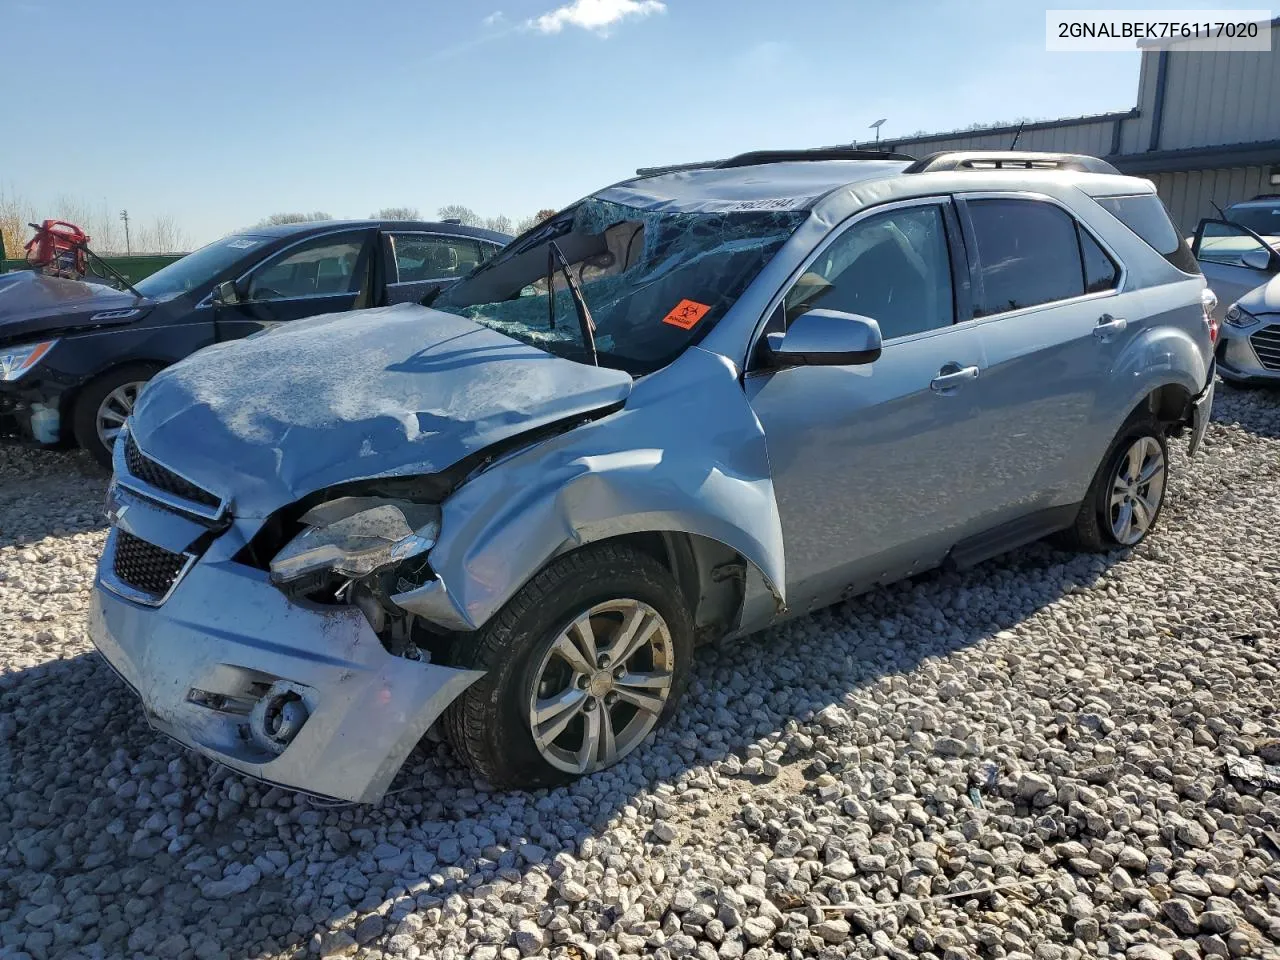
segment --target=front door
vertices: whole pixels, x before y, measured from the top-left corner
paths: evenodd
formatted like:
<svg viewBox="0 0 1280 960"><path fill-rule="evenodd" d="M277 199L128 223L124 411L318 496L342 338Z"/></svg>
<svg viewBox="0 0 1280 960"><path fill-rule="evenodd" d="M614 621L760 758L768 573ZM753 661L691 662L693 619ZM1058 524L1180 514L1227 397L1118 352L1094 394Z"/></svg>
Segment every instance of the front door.
<svg viewBox="0 0 1280 960"><path fill-rule="evenodd" d="M327 313L341 312L369 306L371 229L333 233L307 239L284 249L257 266L238 282L239 298L235 304L216 304L215 320L218 340L237 339L279 323Z"/></svg>
<svg viewBox="0 0 1280 960"><path fill-rule="evenodd" d="M1198 225L1192 249L1211 290L1217 295L1218 303L1215 311L1220 321L1232 303L1280 272L1280 255L1258 234L1239 224L1223 220L1205 219Z"/></svg>
<svg viewBox="0 0 1280 960"><path fill-rule="evenodd" d="M885 342L881 357L868 365L797 367L753 372L745 378L746 394L764 429L783 530L788 596L794 610L808 609L838 600L842 594L937 564L952 544L970 533L973 492L985 482L982 469L983 431L974 413L974 389L986 368L981 342L972 323L954 323L967 311L953 281L951 244L958 242L949 202L944 199L893 205L860 216L820 250L785 296L772 323L780 326L809 309L820 307L864 315L878 321Z"/></svg>

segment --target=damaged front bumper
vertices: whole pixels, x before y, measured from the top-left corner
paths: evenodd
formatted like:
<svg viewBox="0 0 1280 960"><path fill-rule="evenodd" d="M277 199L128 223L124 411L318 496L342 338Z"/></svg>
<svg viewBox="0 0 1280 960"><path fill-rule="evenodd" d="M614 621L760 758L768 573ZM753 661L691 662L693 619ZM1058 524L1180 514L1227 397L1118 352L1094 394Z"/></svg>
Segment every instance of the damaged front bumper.
<svg viewBox="0 0 1280 960"><path fill-rule="evenodd" d="M121 529L112 529L91 602L90 631L97 649L139 696L153 727L208 757L255 778L323 797L371 803L379 801L407 756L448 705L482 674L394 656L384 648L363 614L355 607L314 605L290 600L270 584L265 572L209 554L185 568L159 605L128 598L129 586L115 578L113 561Z"/></svg>

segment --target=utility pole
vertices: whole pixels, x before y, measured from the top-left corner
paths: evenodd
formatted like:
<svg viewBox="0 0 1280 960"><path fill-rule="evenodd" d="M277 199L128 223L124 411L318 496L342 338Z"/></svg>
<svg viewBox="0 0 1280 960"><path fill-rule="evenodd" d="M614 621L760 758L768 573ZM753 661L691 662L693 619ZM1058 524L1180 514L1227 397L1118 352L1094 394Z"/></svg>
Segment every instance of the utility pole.
<svg viewBox="0 0 1280 960"><path fill-rule="evenodd" d="M131 255L131 247L129 233L129 215L126 209L120 212L120 219L123 221L126 238L126 251L127 255Z"/></svg>

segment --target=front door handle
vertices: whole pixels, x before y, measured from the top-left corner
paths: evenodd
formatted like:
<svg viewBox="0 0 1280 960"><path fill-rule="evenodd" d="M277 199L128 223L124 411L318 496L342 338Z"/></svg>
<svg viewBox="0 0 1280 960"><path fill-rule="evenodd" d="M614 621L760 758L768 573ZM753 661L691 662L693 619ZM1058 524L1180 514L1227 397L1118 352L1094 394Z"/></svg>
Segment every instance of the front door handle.
<svg viewBox="0 0 1280 960"><path fill-rule="evenodd" d="M1105 313L1099 319L1093 330L1094 336L1104 341L1112 335L1123 331L1127 326L1127 320L1123 318L1117 318Z"/></svg>
<svg viewBox="0 0 1280 960"><path fill-rule="evenodd" d="M946 394L953 393L956 389L968 382L975 380L979 377L980 370L978 366L968 366L962 367L954 363L949 363L944 366L930 383L931 388L935 393Z"/></svg>

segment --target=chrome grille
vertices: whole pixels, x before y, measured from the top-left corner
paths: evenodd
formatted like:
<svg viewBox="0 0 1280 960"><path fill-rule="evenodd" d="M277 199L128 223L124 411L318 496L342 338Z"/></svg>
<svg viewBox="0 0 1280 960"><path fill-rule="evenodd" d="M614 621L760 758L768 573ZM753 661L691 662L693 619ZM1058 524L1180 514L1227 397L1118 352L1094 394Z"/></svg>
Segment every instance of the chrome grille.
<svg viewBox="0 0 1280 960"><path fill-rule="evenodd" d="M188 560L185 555L171 552L147 542L118 528L115 532L115 540L112 572L119 581L133 589L149 595L159 600L165 597L176 582Z"/></svg>
<svg viewBox="0 0 1280 960"><path fill-rule="evenodd" d="M130 474L153 487L177 497L215 509L221 505L218 497L190 482L146 456L137 446L131 434L126 434L124 454L126 466Z"/></svg>
<svg viewBox="0 0 1280 960"><path fill-rule="evenodd" d="M1262 328L1250 336L1250 342L1261 364L1269 370L1280 371L1280 327L1273 327Z"/></svg>

